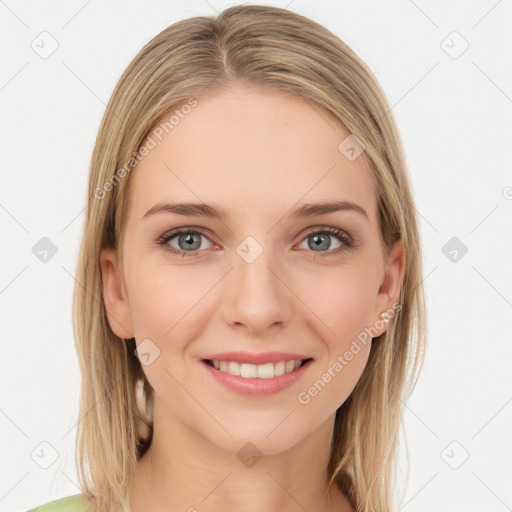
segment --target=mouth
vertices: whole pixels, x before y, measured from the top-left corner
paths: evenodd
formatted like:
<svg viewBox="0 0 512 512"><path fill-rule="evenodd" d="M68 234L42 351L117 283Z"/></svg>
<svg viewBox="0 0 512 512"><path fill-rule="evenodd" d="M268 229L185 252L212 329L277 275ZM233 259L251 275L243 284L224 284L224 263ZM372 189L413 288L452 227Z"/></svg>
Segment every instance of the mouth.
<svg viewBox="0 0 512 512"><path fill-rule="evenodd" d="M248 379L269 379L286 374L292 373L311 362L314 358L307 358L300 360L284 360L273 363L272 362L258 365L233 361L222 361L207 359L201 360L206 364L219 372Z"/></svg>

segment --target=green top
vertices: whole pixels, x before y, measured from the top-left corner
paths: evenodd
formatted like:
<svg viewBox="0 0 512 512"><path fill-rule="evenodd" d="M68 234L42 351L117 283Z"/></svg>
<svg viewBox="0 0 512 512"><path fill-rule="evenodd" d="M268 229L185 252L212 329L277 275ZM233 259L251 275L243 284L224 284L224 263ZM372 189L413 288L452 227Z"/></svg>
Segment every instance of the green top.
<svg viewBox="0 0 512 512"><path fill-rule="evenodd" d="M77 494L75 495L69 496L56 500L46 503L28 511L29 512L91 512L86 502L83 498L83 494Z"/></svg>
<svg viewBox="0 0 512 512"><path fill-rule="evenodd" d="M28 511L29 512L88 512L87 504L82 499L82 494L77 494L70 496L66 497L46 503Z"/></svg>

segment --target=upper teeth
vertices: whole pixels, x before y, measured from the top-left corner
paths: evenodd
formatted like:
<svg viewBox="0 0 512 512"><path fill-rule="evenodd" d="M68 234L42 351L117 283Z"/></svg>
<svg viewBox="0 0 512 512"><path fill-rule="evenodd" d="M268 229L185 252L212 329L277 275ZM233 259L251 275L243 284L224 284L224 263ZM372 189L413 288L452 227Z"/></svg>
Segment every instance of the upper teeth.
<svg viewBox="0 0 512 512"><path fill-rule="evenodd" d="M301 360L281 361L277 363L269 363L258 365L234 362L218 361L214 360L213 363L214 367L219 370L233 375L248 378L271 378L275 376L279 376L292 371L300 366L302 362Z"/></svg>

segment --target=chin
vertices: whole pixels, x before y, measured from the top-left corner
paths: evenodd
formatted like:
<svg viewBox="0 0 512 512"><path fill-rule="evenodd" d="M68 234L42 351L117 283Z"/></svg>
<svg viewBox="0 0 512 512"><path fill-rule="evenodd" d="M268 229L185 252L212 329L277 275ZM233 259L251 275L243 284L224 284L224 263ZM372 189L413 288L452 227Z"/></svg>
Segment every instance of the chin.
<svg viewBox="0 0 512 512"><path fill-rule="evenodd" d="M249 422L238 425L231 425L226 428L233 437L231 437L226 433L212 436L210 431L205 437L208 441L222 449L232 453L240 457L246 451L254 451L256 455L275 455L283 453L293 448L310 433L303 428L299 428L291 422L291 416L283 422L287 414L283 414L278 420L270 422L263 422L248 424ZM285 427L286 422L290 423Z"/></svg>

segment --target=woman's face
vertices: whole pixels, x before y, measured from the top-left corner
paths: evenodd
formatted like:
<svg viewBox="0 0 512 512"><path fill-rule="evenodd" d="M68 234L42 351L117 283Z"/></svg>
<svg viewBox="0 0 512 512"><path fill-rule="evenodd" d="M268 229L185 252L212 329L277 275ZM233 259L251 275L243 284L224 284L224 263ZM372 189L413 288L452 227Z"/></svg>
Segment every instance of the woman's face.
<svg viewBox="0 0 512 512"><path fill-rule="evenodd" d="M397 297L402 267L402 247L397 245L386 262L381 254L376 195L367 163L337 124L319 108L283 94L238 86L224 92L199 98L191 107L180 110L164 130L159 122L152 133L151 149L132 172L120 260L110 249L101 253L105 300L112 329L121 338L135 337L145 374L155 390L161 421L180 422L213 444L235 452L249 440L264 454L278 453L292 447L330 419L351 393L367 363L372 340L364 331L373 327L373 337L386 330L378 314L391 308ZM314 211L301 215L302 206L346 201L357 207ZM278 362L296 359L310 359L304 366L279 376L287 367ZM219 370L204 361L216 357L224 362ZM250 376L259 371L260 378L228 375L225 370ZM168 122L172 112L162 118L162 123ZM177 207L184 202L198 207Z"/></svg>

